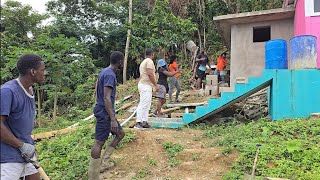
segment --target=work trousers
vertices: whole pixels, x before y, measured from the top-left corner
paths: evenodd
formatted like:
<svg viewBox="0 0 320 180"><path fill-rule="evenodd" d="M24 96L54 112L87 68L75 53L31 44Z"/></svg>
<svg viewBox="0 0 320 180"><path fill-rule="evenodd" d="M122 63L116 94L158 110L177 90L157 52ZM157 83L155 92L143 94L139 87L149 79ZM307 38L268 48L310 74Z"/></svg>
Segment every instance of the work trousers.
<svg viewBox="0 0 320 180"><path fill-rule="evenodd" d="M220 78L222 83L224 84L225 82L225 76L223 75L221 75L221 71L219 70L215 70L214 74L219 76L219 78Z"/></svg>
<svg viewBox="0 0 320 180"><path fill-rule="evenodd" d="M152 97L152 87L151 85L139 83L138 86L138 88L140 96L140 100L139 104L137 108L137 117L136 122L140 122L147 121L151 105Z"/></svg>
<svg viewBox="0 0 320 180"><path fill-rule="evenodd" d="M169 98L171 102L172 98L172 94L175 87L177 89L176 94L176 99L177 101L181 90L181 84L179 79L174 76L172 77L170 77L170 81L169 92Z"/></svg>

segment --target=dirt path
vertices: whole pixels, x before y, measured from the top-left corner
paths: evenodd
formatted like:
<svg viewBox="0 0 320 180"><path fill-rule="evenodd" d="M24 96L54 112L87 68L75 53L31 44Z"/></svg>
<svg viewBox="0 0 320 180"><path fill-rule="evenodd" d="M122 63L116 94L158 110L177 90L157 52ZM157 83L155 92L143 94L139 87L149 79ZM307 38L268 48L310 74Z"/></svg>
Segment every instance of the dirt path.
<svg viewBox="0 0 320 180"><path fill-rule="evenodd" d="M217 180L221 179L223 175L230 167L237 157L237 153L233 153L228 156L224 156L217 147L212 147L214 141L202 135L204 131L184 128L180 130L159 129L148 131L143 131L135 130L137 139L133 142L118 150L114 154L113 159L116 163L116 167L102 174L103 179L174 179L204 179ZM162 146L164 142L169 142L181 144L185 147L183 151L179 152L176 159L181 161L181 164L175 167L169 167L168 156Z"/></svg>

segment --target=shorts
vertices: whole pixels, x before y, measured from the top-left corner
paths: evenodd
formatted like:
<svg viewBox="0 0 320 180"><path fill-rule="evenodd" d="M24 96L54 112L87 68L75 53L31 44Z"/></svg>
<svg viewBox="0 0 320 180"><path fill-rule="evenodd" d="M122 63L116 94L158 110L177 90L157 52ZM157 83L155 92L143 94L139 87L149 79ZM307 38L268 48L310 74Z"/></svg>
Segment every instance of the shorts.
<svg viewBox="0 0 320 180"><path fill-rule="evenodd" d="M111 132L111 120L109 116L106 111L104 106L96 105L94 109L94 114L96 118L95 138L96 140L105 141L108 139L110 132L113 136L115 133ZM122 128L118 121L118 130L122 130Z"/></svg>
<svg viewBox="0 0 320 180"><path fill-rule="evenodd" d="M160 85L158 84L159 89L157 93L156 91L156 97L159 98L165 99L166 97L167 90L165 86L164 85Z"/></svg>
<svg viewBox="0 0 320 180"><path fill-rule="evenodd" d="M1 180L17 180L21 177L23 177L31 175L38 173L38 170L30 163L1 163Z"/></svg>
<svg viewBox="0 0 320 180"><path fill-rule="evenodd" d="M203 79L201 80L205 79L206 74L205 71L200 71L202 70L197 69L197 74L198 78Z"/></svg>

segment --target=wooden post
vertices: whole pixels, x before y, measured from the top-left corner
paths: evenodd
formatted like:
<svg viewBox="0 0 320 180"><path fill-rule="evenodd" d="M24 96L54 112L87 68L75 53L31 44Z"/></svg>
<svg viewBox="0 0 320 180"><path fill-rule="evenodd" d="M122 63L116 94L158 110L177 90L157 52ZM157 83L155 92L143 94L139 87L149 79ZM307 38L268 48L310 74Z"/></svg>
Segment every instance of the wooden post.
<svg viewBox="0 0 320 180"><path fill-rule="evenodd" d="M57 107L58 96L58 92L57 88L59 87L56 87L55 91L54 94L55 92L54 97L54 103L53 116L53 120L56 121Z"/></svg>
<svg viewBox="0 0 320 180"><path fill-rule="evenodd" d="M129 49L130 41L131 32L132 18L132 0L129 0L129 14L128 23L129 27L127 32L127 36L125 52L124 62L123 75L123 84L126 83L127 79L127 65Z"/></svg>

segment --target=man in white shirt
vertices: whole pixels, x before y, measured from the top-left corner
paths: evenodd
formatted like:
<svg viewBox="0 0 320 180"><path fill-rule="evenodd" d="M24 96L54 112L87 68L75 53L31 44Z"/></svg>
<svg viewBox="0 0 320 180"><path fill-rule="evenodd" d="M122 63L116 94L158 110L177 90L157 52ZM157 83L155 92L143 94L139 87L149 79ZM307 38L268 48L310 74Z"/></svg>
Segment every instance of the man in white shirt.
<svg viewBox="0 0 320 180"><path fill-rule="evenodd" d="M159 89L156 81L155 72L155 66L153 61L154 55L154 53L152 49L148 48L145 52L145 58L141 64L139 69L140 71L140 80L138 84L138 87L140 96L140 100L139 104L137 108L137 115L135 128L141 129L142 128L151 128L147 121L148 121L149 110L150 110L152 98L152 88L156 93Z"/></svg>

